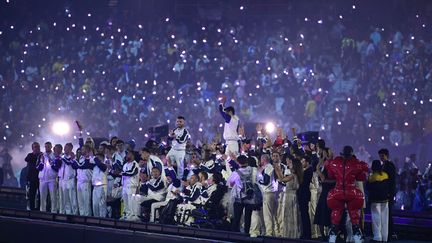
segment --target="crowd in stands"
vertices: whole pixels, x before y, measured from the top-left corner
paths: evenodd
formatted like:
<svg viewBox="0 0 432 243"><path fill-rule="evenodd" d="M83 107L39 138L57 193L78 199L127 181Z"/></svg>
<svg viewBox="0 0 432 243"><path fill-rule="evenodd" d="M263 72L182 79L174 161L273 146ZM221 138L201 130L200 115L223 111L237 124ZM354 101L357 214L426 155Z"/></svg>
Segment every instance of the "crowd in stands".
<svg viewBox="0 0 432 243"><path fill-rule="evenodd" d="M391 23L365 23L352 18L361 10L336 9L330 4L319 17L294 15L286 18L248 19L233 20L226 18L215 20L180 18L169 16L144 21L88 12L81 13L73 8L64 8L48 18L29 18L36 21L16 22L6 19L0 25L0 136L2 140L0 185L26 187L34 200L40 195L40 203L29 202L29 209L74 214L189 225L198 224L197 217L220 227L240 231L240 223L232 225L235 209L227 207L230 175L245 163L245 157L226 155L219 135L224 123L218 115L218 98L223 95L234 108L242 124L272 121L279 127L279 139L263 141L258 133L250 136L251 141L244 140L240 150L248 155L247 163L262 173L266 171L279 187L272 189L275 214L287 217L268 219L261 209L248 209L249 216L241 230L256 235L314 238L325 235L325 230L312 227L310 236L303 236L301 215L286 215L293 210L283 211L283 198L291 197L289 202L296 202L297 193L288 194L287 190L295 191L300 181L299 163L307 162L315 173L315 202L310 202L310 208L320 208L318 171L323 167L324 147L314 149L309 144L297 152L282 144L294 142L281 137L292 127L300 131L317 130L335 150L348 143L355 147L356 155L371 165L377 154L370 155L362 146L399 148L411 144L432 132L432 110L428 108L432 102L432 44L427 13L403 12L404 24L397 20ZM35 142L33 156L28 157L29 164L18 182L12 170L8 149L26 144L48 133L50 123L58 119L81 120L85 125L84 133L93 137L128 138L124 141L113 139L98 146L90 139L77 150L72 144L54 145L53 153L48 142L42 157ZM432 167L410 155L397 168L394 210L428 211L432 202ZM180 172L166 156L167 148L161 150L148 132L149 127L166 124L172 127L178 114L186 117L191 139L186 147L185 170ZM282 222L288 218L297 228L282 228ZM290 176L294 171L297 179L278 183L278 179ZM221 219L212 213L221 207L226 211ZM135 144L146 144L143 149L135 150ZM47 166L56 172L44 174ZM277 161L290 169L276 167ZM311 211L311 226L316 222ZM312 162L312 153L318 160Z"/></svg>
<svg viewBox="0 0 432 243"><path fill-rule="evenodd" d="M66 7L52 17L29 23L8 21L3 22L0 38L1 125L0 135L3 140L22 145L32 136L37 136L53 121L59 118L82 121L95 136L117 135L143 141L150 127L173 122L173 114L180 113L188 117L199 116L190 120L191 133L195 141L214 136L221 124L215 121L217 97L222 94L232 98L230 102L238 107L238 114L244 123L272 121L287 130L292 126L304 131L312 130L319 131L330 143L341 145L346 137L356 136L355 146L375 144L398 146L411 144L432 131L431 109L427 109L431 102L431 64L432 42L426 24L429 15L415 15L406 9L407 23L401 24L397 22L364 26L362 21L353 21L349 14L363 15L351 9L335 9L331 4L318 18L295 16L277 19L271 18L256 20L243 19L236 21L226 18L220 20L163 18L147 20L116 18L109 15L85 13Z"/></svg>

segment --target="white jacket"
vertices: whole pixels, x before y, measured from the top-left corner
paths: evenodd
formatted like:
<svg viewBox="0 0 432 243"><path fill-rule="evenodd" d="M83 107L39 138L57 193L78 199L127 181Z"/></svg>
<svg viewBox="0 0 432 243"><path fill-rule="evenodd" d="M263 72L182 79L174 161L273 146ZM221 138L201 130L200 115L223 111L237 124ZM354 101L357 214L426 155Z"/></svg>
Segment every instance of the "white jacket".
<svg viewBox="0 0 432 243"><path fill-rule="evenodd" d="M238 131L239 119L236 115L232 116L229 123L225 123L223 135L223 138L227 141L238 141L239 139Z"/></svg>
<svg viewBox="0 0 432 243"><path fill-rule="evenodd" d="M161 175L158 179L154 179L154 178L151 179L146 183L148 187L148 197L153 198L153 199L158 201L162 201L165 199L167 192L167 188L165 187L165 183L162 178Z"/></svg>
<svg viewBox="0 0 432 243"><path fill-rule="evenodd" d="M49 153L50 154L45 153L40 157L37 166L38 170L40 171L38 176L41 182L42 181L53 181L57 180L58 172L51 168L55 163L55 157L53 152Z"/></svg>
<svg viewBox="0 0 432 243"><path fill-rule="evenodd" d="M93 169L92 178L92 185L95 186L107 185L107 166L104 161L100 161L102 168L102 170L95 161L95 165L96 164ZM102 171L103 167L105 167L104 170L103 169ZM97 159L96 157L95 159Z"/></svg>
<svg viewBox="0 0 432 243"><path fill-rule="evenodd" d="M65 154L63 154L62 157L62 164L59 170L58 175L59 179L62 180L71 180L76 178L76 170L72 167L72 163L75 163L75 159L73 159L69 156Z"/></svg>
<svg viewBox="0 0 432 243"><path fill-rule="evenodd" d="M136 189L139 185L139 172L138 174L139 168L139 164L135 161L131 161L133 162L126 162L123 166L122 175L122 179L123 191L127 190L125 191L130 194L134 194Z"/></svg>
<svg viewBox="0 0 432 243"><path fill-rule="evenodd" d="M81 157L79 161L77 161L77 182L80 183L90 183L92 179L93 167L95 166L94 157L91 157L87 159L85 157Z"/></svg>
<svg viewBox="0 0 432 243"><path fill-rule="evenodd" d="M183 127L184 128L177 128L173 131L175 135L175 136L172 141L172 148L170 149L179 150L185 150L186 148L186 143L189 138L190 140L190 135L187 129Z"/></svg>
<svg viewBox="0 0 432 243"><path fill-rule="evenodd" d="M273 165L269 163L263 168L263 171L257 175L258 179L258 185L262 192L276 192L277 190L277 181L275 181L275 177L274 174L275 174Z"/></svg>
<svg viewBox="0 0 432 243"><path fill-rule="evenodd" d="M170 183L167 189L167 194L165 200L167 202L172 199L175 199L177 194L173 193L175 192L179 192L180 188L179 187L175 187L173 184L172 182L171 185Z"/></svg>

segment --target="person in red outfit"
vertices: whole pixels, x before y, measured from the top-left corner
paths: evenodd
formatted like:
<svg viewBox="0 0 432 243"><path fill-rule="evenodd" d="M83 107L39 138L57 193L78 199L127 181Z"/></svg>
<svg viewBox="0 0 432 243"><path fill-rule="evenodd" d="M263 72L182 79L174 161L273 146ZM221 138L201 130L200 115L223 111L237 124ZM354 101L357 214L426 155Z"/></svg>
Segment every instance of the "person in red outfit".
<svg viewBox="0 0 432 243"><path fill-rule="evenodd" d="M328 172L329 179L336 179L336 187L330 191L327 199L327 203L330 209L332 210L331 219L332 226L329 235L329 242L335 242L338 234L338 227L340 223L343 212L346 207L352 222L353 232L353 237L355 242L361 242L362 236L359 223L360 223L360 209L362 208L364 201L364 195L357 187L356 189L355 181L365 181L368 173L368 164L354 157L352 146L345 146L341 155L330 161L327 164L326 168Z"/></svg>

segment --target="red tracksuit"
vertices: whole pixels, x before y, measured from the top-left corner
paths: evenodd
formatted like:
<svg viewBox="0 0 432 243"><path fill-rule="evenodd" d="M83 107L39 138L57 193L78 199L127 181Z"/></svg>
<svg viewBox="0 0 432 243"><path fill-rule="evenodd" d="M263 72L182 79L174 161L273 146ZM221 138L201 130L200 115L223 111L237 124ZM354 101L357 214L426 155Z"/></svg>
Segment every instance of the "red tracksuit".
<svg viewBox="0 0 432 243"><path fill-rule="evenodd" d="M355 181L365 181L368 170L368 164L353 157L349 158L339 156L327 163L326 169L327 169L329 178L337 180L335 188L330 191L327 198L327 204L332 211L331 218L331 223L334 225L339 225L346 204L347 209L353 225L359 225L360 217L360 209L362 208L364 201L364 195L357 187L356 189Z"/></svg>

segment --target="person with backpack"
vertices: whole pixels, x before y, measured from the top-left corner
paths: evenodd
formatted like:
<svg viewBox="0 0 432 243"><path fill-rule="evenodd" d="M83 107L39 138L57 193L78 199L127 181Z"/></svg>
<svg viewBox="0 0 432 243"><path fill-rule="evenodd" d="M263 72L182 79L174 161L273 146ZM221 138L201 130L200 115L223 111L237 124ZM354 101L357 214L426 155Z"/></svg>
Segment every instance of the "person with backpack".
<svg viewBox="0 0 432 243"><path fill-rule="evenodd" d="M256 178L257 172L256 168L250 167L249 164L248 159L245 155L241 155L236 158L237 163L239 164L240 168L232 172L232 173L228 179L228 183L232 188L231 195L233 199L234 216L231 222L231 230L236 232L240 232L240 223L243 212L245 212L244 219L244 233L249 234L251 223L251 219L252 211L258 207L262 204L262 194L260 201L259 195L260 191L256 183Z"/></svg>

